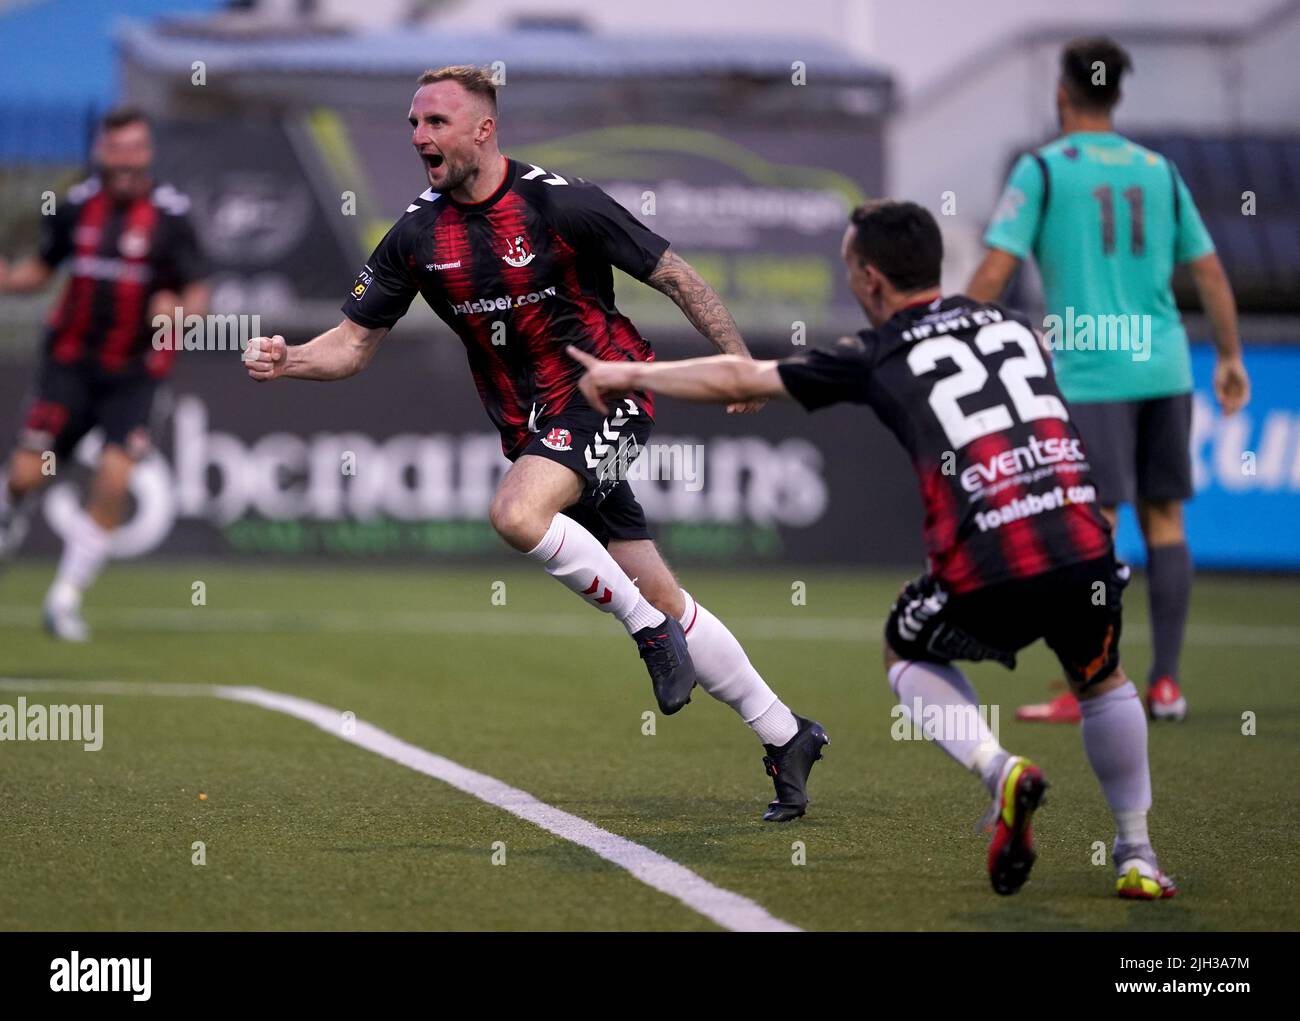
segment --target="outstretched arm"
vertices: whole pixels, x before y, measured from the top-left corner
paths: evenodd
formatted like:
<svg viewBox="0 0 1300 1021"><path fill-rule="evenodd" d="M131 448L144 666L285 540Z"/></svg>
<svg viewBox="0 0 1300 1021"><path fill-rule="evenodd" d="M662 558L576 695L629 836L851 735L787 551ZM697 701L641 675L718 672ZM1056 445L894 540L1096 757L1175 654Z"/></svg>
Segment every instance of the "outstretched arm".
<svg viewBox="0 0 1300 1021"><path fill-rule="evenodd" d="M748 358L750 354L741 336L734 319L716 292L687 261L669 248L662 256L646 282L672 299L699 333L713 344L720 353ZM734 403L727 408L731 412L756 411L765 402L760 399Z"/></svg>
<svg viewBox="0 0 1300 1021"><path fill-rule="evenodd" d="M302 345L287 345L282 335L254 338L243 355L250 377L258 382L283 377L328 381L343 379L356 374L368 365L388 329L364 327L346 318L340 324Z"/></svg>
<svg viewBox="0 0 1300 1021"><path fill-rule="evenodd" d="M578 385L586 401L603 414L607 413L605 399L620 397L635 390L650 389L658 394L703 403L735 403L789 396L781 379L775 360L756 361L745 355L723 355L677 361L657 362L607 361L598 359L570 345L567 352L587 369Z"/></svg>

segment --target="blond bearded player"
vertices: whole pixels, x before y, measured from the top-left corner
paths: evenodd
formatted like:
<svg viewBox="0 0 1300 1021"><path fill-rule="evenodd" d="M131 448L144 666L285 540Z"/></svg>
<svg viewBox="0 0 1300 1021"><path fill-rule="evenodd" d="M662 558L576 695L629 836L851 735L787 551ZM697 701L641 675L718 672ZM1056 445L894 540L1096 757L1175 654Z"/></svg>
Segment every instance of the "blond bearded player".
<svg viewBox="0 0 1300 1021"><path fill-rule="evenodd" d="M280 336L255 339L245 356L252 379L341 379L362 371L418 292L462 341L482 401L512 463L492 501L489 519L503 539L596 609L616 616L640 648L662 713L673 714L688 703L695 683L737 712L765 746L764 763L777 792L763 819L783 822L805 814L807 777L828 739L819 723L794 715L760 676L725 625L680 588L650 537L644 514L625 479L602 452L616 439L633 456L647 441L655 420L651 395L636 391L607 413L594 410L576 389L581 368L564 353L570 344L601 358L650 362L653 350L614 303L613 267L666 293L718 351L749 357L735 323L716 293L669 246L591 182L508 158L498 148L496 91L490 73L474 67L449 67L420 76L407 119L430 187L414 200L367 261L343 305L344 321L304 345L288 346ZM755 403L732 405L734 412L760 407Z"/></svg>

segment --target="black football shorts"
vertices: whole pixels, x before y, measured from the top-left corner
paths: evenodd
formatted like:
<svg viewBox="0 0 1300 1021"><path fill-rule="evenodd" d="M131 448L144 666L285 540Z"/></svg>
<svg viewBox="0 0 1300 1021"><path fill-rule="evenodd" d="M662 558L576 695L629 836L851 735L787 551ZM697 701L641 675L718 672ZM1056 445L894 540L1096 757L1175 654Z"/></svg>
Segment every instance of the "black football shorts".
<svg viewBox="0 0 1300 1021"><path fill-rule="evenodd" d="M653 420L635 399L628 397L609 403L609 414L603 415L579 400L557 414L541 421L533 438L520 453L544 457L568 467L581 477L584 483L583 493L578 502L562 512L584 526L606 545L612 540L635 540L652 538L644 513L625 476L647 441L654 426Z"/></svg>
<svg viewBox="0 0 1300 1021"><path fill-rule="evenodd" d="M885 639L892 650L903 659L944 663L956 660L992 660L1014 670L1016 652L1042 637L1046 641L1073 682L1084 689L1109 676L1118 667L1122 614L1122 594L1130 571L1110 555L1061 567L1032 577L1003 582L958 595L947 593L928 573L905 586L891 609L885 628Z"/></svg>
<svg viewBox="0 0 1300 1021"><path fill-rule="evenodd" d="M27 450L52 451L60 458L67 456L90 430L98 426L103 427L106 444L117 445L137 460L150 449L153 412L159 381L142 373L120 376L106 374L95 367L67 366L45 358L40 367L34 393L30 400L19 439L19 446Z"/></svg>

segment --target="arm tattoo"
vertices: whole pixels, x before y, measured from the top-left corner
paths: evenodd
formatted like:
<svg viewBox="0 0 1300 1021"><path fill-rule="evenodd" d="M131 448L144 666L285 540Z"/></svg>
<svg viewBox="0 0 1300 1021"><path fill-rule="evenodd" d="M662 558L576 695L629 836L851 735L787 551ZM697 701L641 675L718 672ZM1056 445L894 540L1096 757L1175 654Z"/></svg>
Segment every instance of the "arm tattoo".
<svg viewBox="0 0 1300 1021"><path fill-rule="evenodd" d="M700 276L696 270L672 250L667 250L663 255L646 282L672 299L699 333L707 339L722 353L748 355L748 351L733 318L718 295Z"/></svg>

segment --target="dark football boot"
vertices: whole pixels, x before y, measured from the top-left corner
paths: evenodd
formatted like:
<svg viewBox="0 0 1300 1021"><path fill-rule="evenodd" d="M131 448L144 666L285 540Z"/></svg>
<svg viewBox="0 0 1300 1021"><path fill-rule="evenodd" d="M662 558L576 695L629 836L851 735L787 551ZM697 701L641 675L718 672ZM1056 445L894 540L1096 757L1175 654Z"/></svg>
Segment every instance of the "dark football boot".
<svg viewBox="0 0 1300 1021"><path fill-rule="evenodd" d="M767 774L773 779L777 798L769 804L763 816L763 821L786 822L804 815L808 804L807 783L813 764L822 758L822 749L831 742L821 724L795 715L798 726L797 734L783 746L765 745L766 754L763 759Z"/></svg>
<svg viewBox="0 0 1300 1021"><path fill-rule="evenodd" d="M641 629L633 635L651 678L655 696L661 712L665 715L672 715L689 703L692 690L696 682L695 669L687 647L687 640L681 623L667 614L661 624Z"/></svg>

